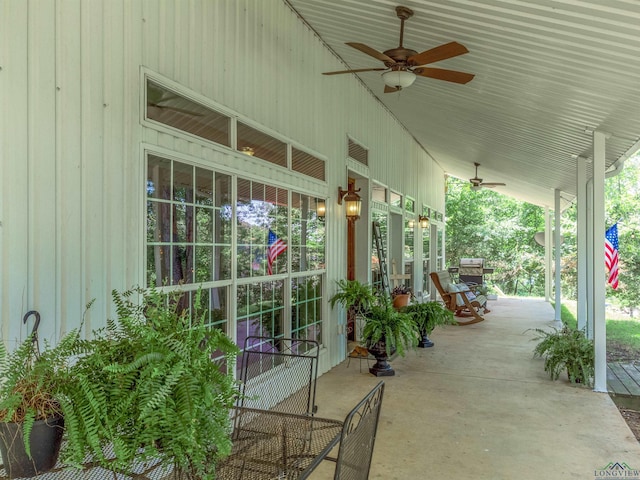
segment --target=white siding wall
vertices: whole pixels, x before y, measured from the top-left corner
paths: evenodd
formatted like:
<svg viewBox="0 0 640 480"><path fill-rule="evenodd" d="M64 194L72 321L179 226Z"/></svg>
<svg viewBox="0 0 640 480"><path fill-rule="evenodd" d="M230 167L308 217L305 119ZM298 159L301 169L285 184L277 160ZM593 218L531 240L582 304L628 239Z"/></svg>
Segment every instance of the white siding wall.
<svg viewBox="0 0 640 480"><path fill-rule="evenodd" d="M54 341L61 332L80 324L86 302L97 299L88 316L87 330L101 326L111 313L110 290L130 287L143 281L144 182L143 147L153 146L185 156L236 169L238 161L233 154L141 125L141 68L162 75L228 109L328 158L327 185L292 178L284 180L294 185L327 194L328 293L332 293L334 280L344 276L346 225L343 209L336 204L337 187L346 185L347 134L370 149L370 178L416 199L418 212L424 203L444 211L444 172L353 76L325 77L320 73L343 67L281 0L147 0L39 1L3 0L0 13L0 92L2 103L0 118L0 259L3 265L0 286L1 338L11 341L25 337L29 329L21 325L22 315L32 308L42 313L41 335ZM344 339L332 335L324 368L342 359ZM282 176L256 162L250 167L257 176L282 180ZM338 333L337 318L329 313L328 333Z"/></svg>

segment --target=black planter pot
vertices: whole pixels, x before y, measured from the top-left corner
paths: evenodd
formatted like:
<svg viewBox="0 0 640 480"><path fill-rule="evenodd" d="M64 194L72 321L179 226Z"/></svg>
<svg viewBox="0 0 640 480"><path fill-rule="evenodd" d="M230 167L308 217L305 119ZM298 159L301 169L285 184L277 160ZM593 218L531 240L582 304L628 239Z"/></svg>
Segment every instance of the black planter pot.
<svg viewBox="0 0 640 480"><path fill-rule="evenodd" d="M30 437L31 459L26 453L23 438L22 423L0 423L0 452L2 456L4 468L9 478L30 477L46 472L54 467L58 458L63 435L64 419L60 416L34 422Z"/></svg>
<svg viewBox="0 0 640 480"><path fill-rule="evenodd" d="M395 372L391 366L388 362L388 355L387 355L384 342L379 342L367 348L369 352L376 358L376 362L373 366L369 368L369 372L377 377L384 376L394 376Z"/></svg>
<svg viewBox="0 0 640 480"><path fill-rule="evenodd" d="M422 333L421 337L418 343L418 347L421 348L426 348L433 347L434 343L429 339L427 333Z"/></svg>

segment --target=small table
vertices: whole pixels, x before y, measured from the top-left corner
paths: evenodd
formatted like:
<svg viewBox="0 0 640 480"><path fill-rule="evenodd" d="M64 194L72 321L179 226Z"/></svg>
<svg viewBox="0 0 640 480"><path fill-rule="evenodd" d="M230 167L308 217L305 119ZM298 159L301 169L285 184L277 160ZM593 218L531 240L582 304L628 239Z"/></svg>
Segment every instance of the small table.
<svg viewBox="0 0 640 480"><path fill-rule="evenodd" d="M317 467L339 441L343 423L342 421L275 411L247 408L236 408L235 428L233 436L233 447L231 455L216 467L216 479L240 479L244 480L259 479L271 480L280 479L305 479Z"/></svg>

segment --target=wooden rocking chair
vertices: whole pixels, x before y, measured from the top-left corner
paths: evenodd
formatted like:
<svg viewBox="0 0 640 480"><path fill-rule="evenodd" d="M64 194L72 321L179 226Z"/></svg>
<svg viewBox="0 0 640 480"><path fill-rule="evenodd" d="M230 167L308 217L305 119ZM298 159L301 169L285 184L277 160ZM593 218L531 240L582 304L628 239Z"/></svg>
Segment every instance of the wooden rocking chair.
<svg viewBox="0 0 640 480"><path fill-rule="evenodd" d="M487 300L485 296L476 294L474 299L468 299L466 292L472 292L473 288L466 285L455 285L449 272L447 270L430 273L431 280L438 291L447 308L453 312L456 317L466 317L470 319L466 321L456 319L458 325L468 325L480 322L484 320L482 314L490 312L486 307ZM455 289L450 286L454 285Z"/></svg>

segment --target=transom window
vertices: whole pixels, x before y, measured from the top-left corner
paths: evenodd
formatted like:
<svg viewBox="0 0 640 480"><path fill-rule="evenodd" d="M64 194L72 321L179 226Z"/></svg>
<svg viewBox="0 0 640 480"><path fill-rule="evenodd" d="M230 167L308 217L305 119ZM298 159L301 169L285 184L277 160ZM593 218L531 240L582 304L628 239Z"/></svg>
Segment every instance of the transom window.
<svg viewBox="0 0 640 480"><path fill-rule="evenodd" d="M368 150L356 142L349 138L348 141L348 153L349 157L363 164L368 166Z"/></svg>
<svg viewBox="0 0 640 480"><path fill-rule="evenodd" d="M223 114L194 101L147 78L147 88L146 117L149 119L228 147L231 147L230 136L231 117Z"/></svg>
<svg viewBox="0 0 640 480"><path fill-rule="evenodd" d="M223 113L191 98L185 93L179 93L176 88L170 88L155 80L146 78L146 102L145 119L149 120L223 146L233 148L242 153L322 181L326 181L326 161L293 146L288 142L262 131L259 127L251 126L228 114ZM232 145L231 131L234 123L236 127L236 145ZM192 91L193 98L199 97Z"/></svg>

